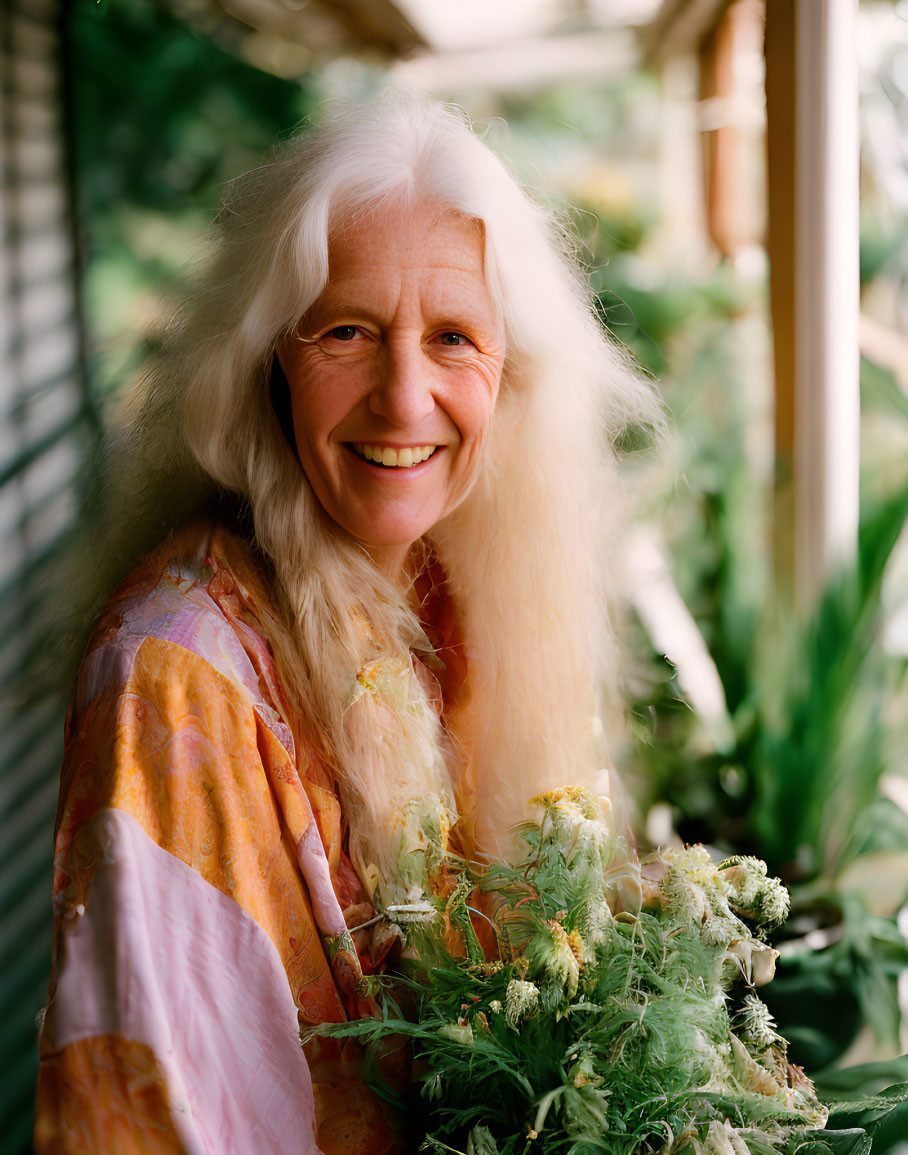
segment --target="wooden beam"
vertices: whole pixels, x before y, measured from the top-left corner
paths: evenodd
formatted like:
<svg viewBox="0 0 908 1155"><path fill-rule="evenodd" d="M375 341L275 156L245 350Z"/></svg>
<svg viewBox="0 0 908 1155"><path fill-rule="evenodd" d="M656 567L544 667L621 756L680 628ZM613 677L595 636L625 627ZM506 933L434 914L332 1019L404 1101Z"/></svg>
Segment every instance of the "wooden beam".
<svg viewBox="0 0 908 1155"><path fill-rule="evenodd" d="M392 0L319 0L319 4L333 15L360 44L377 48L396 56L406 54L415 48L427 46L424 38Z"/></svg>
<svg viewBox="0 0 908 1155"><path fill-rule="evenodd" d="M641 33L643 62L647 65L659 65L671 56L695 54L704 40L713 32L732 0L664 0L654 20Z"/></svg>
<svg viewBox="0 0 908 1155"><path fill-rule="evenodd" d="M309 0L303 3L285 3L281 0L214 0L228 15L268 36L310 48L317 55L335 55L343 50L372 49L391 57L398 57L420 47L426 47L425 39L404 15L392 0Z"/></svg>

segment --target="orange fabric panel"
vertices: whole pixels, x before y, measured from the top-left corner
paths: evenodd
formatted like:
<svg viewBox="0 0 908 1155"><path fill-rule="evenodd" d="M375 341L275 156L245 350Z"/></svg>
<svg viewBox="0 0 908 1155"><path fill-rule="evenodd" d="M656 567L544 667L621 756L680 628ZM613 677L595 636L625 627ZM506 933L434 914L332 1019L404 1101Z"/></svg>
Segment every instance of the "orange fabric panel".
<svg viewBox="0 0 908 1155"><path fill-rule="evenodd" d="M184 1150L172 1127L165 1081L152 1051L142 1044L111 1034L79 1041L54 1054L43 1056L38 1078L35 1139L35 1155L180 1155Z"/></svg>
<svg viewBox="0 0 908 1155"><path fill-rule="evenodd" d="M363 975L353 947L321 938L295 848L314 820L340 907L355 908L366 896L342 849L342 816L330 769L309 749L292 750L286 702L262 624L271 612L260 562L243 543L220 529L201 539L197 528L167 541L122 584L100 618L87 652L96 656L107 645L117 661L94 663L92 677L80 679L78 704L69 718L58 815L54 891L58 945L65 919L79 916L90 905L92 877L105 852L89 821L110 807L134 817L153 841L231 899L263 928L278 950L302 1025L341 1020L373 1009L358 990ZM56 1050L50 1013L43 1038L36 1129L37 1152L108 1152L155 1155L181 1150L170 1120L166 1086L150 1048L114 1035L98 1035ZM316 1039L305 1048L312 1075L319 1147L328 1154L380 1155L401 1149L382 1104L363 1084L359 1047ZM205 625L196 635L184 624L169 638L166 613L179 613L191 596L190 615ZM255 675L231 678L238 641ZM123 623L135 614L152 628L131 633L138 647L130 650ZM225 637L234 648L224 659ZM199 963L218 967L217 957Z"/></svg>
<svg viewBox="0 0 908 1155"><path fill-rule="evenodd" d="M282 804L287 808L285 823L294 826L291 837L299 838L309 821L298 778L285 750L258 721L248 697L201 658L173 643L147 638L139 649L127 685L97 697L72 728L64 772L69 788L59 819L54 902L65 910L85 901L93 866L104 850L81 836L83 823L105 805L133 815L155 842L193 868L212 885L231 897L264 928L280 951L297 1004L306 1022L337 1021L345 1017L289 837L282 830Z"/></svg>
<svg viewBox="0 0 908 1155"><path fill-rule="evenodd" d="M324 1155L386 1155L405 1150L404 1137L399 1131L402 1121L393 1119L390 1107L382 1103L367 1089L362 1077L362 1052L357 1045L336 1040L314 1038L304 1047L312 1079L318 1144ZM402 1091L410 1079L409 1050L402 1044L398 1050L384 1055L381 1062L382 1075L396 1091Z"/></svg>

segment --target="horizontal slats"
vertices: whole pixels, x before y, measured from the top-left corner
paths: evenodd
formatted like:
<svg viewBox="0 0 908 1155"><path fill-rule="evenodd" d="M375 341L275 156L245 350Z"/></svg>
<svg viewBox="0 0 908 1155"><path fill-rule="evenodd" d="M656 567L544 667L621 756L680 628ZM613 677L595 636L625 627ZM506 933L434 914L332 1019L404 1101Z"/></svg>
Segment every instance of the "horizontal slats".
<svg viewBox="0 0 908 1155"><path fill-rule="evenodd" d="M51 233L22 234L17 238L18 258L21 269L19 275L37 284L47 278L69 278L72 259L70 247L65 236L58 232Z"/></svg>
<svg viewBox="0 0 908 1155"><path fill-rule="evenodd" d="M30 185L27 195L11 190L6 195L17 218L17 227L20 232L37 232L51 229L58 225L66 210L66 199L64 190L58 183L50 181Z"/></svg>
<svg viewBox="0 0 908 1155"><path fill-rule="evenodd" d="M27 559L4 583L0 584L0 607L5 603L13 606L13 613L20 613L19 606L25 606L24 612L28 612L28 606L39 607L39 603L46 596L40 585L31 585L42 578L53 558L61 552L64 547L64 540L50 542L41 552L31 549L27 550ZM31 594L27 595L21 591L31 589ZM48 613L54 612L51 608L45 607Z"/></svg>
<svg viewBox="0 0 908 1155"><path fill-rule="evenodd" d="M53 741L60 728L61 705L57 701L49 699L40 702L26 710L13 727L9 727L0 757L0 812L7 814L20 804L28 792L34 775L29 754L44 741Z"/></svg>
<svg viewBox="0 0 908 1155"><path fill-rule="evenodd" d="M25 342L33 337L61 327L64 331L72 328L74 307L74 294L70 283L57 277L35 280L29 268L29 279L18 286L17 303L17 322L20 332L20 340Z"/></svg>
<svg viewBox="0 0 908 1155"><path fill-rule="evenodd" d="M15 889L17 878L27 876L30 856L34 855L35 861L46 865L53 841L45 841L43 835L52 835L58 792L57 769L62 757L62 729L59 725L59 719L55 719L54 729L36 749L31 764L38 772L26 799L18 806L15 814L0 824L5 851L14 861L14 867L7 878L0 880L0 895L6 897ZM41 776L46 774L47 778L41 783Z"/></svg>
<svg viewBox="0 0 908 1155"><path fill-rule="evenodd" d="M48 921L52 881L53 845L53 826L56 809L56 789L46 793L44 800L47 804L31 824L30 834L32 841L15 857L10 857L4 868L4 874L9 868L10 880L3 896L5 903L14 902L0 924L5 944L17 951L37 934L42 934Z"/></svg>
<svg viewBox="0 0 908 1155"><path fill-rule="evenodd" d="M14 11L9 19L9 36L19 57L34 61L53 62L57 49L57 41L53 28L39 18L35 18L35 12L33 7L30 15L28 9Z"/></svg>
<svg viewBox="0 0 908 1155"><path fill-rule="evenodd" d="M33 399L42 394L48 393L58 389L64 389L70 392L76 392L72 366L68 365L59 372L39 380L28 389L24 388L19 389L11 400L7 411L0 420L0 427L4 423L15 423L19 421Z"/></svg>
<svg viewBox="0 0 908 1155"><path fill-rule="evenodd" d="M71 417L24 450L0 470L0 486L7 484L10 480L21 476L27 468L52 449L62 438L76 433L77 428L76 424Z"/></svg>
<svg viewBox="0 0 908 1155"><path fill-rule="evenodd" d="M55 607L49 602L42 583L78 513L77 470L87 444L76 285L63 138L59 33L60 0L0 0L0 73L4 79L0 109L0 523L0 775L0 946L3 951L0 1046L0 1146L11 1155L24 1155L30 1149L35 1075L37 1065L35 1015L46 1000L51 955L53 841L64 710L58 699L35 700L22 675L38 649L53 657Z"/></svg>
<svg viewBox="0 0 908 1155"><path fill-rule="evenodd" d="M33 97L46 97L51 100L57 95L58 79L50 61L43 57L30 58L18 54L18 45L16 45L16 54L5 65L11 87L27 92Z"/></svg>

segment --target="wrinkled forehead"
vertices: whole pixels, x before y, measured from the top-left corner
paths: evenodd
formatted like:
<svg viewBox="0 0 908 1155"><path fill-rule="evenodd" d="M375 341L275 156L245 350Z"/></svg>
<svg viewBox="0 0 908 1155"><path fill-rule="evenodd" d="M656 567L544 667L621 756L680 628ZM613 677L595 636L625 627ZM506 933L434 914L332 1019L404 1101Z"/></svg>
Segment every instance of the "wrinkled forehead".
<svg viewBox="0 0 908 1155"><path fill-rule="evenodd" d="M429 251L449 255L452 265L485 275L485 229L482 221L466 215L446 204L433 200L414 200L401 194L349 207L337 206L332 214L329 229L329 281L335 269L352 261L370 262L399 259L402 263L417 262Z"/></svg>
<svg viewBox="0 0 908 1155"><path fill-rule="evenodd" d="M506 324L494 258L490 255L486 227L483 222L438 199L394 197L354 206L334 213L328 237L327 274L317 302L367 308L404 283L418 289L425 308L449 314L448 323L464 324L470 318L497 340L505 340Z"/></svg>

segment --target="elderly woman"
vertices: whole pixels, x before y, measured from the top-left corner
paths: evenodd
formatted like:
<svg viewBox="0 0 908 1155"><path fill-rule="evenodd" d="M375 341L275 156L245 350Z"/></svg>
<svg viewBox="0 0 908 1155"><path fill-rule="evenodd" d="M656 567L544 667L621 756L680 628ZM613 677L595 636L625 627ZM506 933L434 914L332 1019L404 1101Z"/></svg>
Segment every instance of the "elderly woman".
<svg viewBox="0 0 908 1155"><path fill-rule="evenodd" d="M604 529L616 492L610 437L628 419L648 412L648 395L601 332L566 240L454 111L414 100L392 97L332 115L272 163L235 184L215 225L215 255L147 380L122 456L127 519L174 525L161 475L182 493L187 476L209 500L209 516L185 518L119 587L97 621L81 667L68 727L55 848L56 965L42 1036L36 1140L38 1152L381 1152L401 1149L399 1128L363 1084L358 1051L323 1039L299 1047L300 1027L372 1013L363 975L382 967L394 942L374 913L421 890L428 828L471 857L508 854L510 830L536 792L571 781L602 791L601 692L615 659L606 622ZM157 491L165 504L138 512Z"/></svg>

